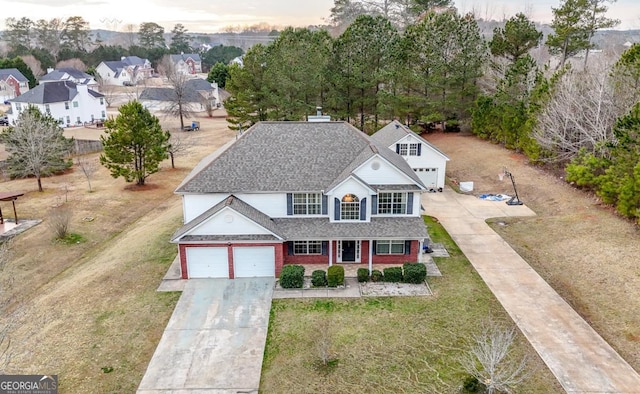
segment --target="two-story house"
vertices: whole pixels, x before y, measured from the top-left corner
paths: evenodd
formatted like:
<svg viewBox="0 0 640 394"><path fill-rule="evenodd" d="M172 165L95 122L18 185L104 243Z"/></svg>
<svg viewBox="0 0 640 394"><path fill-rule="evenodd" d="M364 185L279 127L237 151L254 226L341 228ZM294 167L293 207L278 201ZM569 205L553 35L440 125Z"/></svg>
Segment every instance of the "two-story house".
<svg viewBox="0 0 640 394"><path fill-rule="evenodd" d="M188 54L182 53L180 54L173 54L169 57L177 72L184 74L193 74L202 73L202 64L200 56L197 54Z"/></svg>
<svg viewBox="0 0 640 394"><path fill-rule="evenodd" d="M29 89L28 79L16 68L11 68L9 69L0 69L0 102L4 102L14 98L28 91Z"/></svg>
<svg viewBox="0 0 640 394"><path fill-rule="evenodd" d="M106 118L106 102L103 95L91 89L86 85L76 83L69 81L56 81L41 84L21 95L9 101L12 109L8 115L10 123L14 123L21 112L31 105L36 107L44 114L49 114L63 126L81 125Z"/></svg>
<svg viewBox="0 0 640 394"><path fill-rule="evenodd" d="M251 127L231 144L203 159L175 190L183 199L184 224L172 237L172 242L178 243L182 278L278 276L284 264L316 264L320 267L336 264L365 263L371 271L376 264L416 262L424 240L428 237L425 225L420 215L420 195L426 188L402 157L345 122L262 122Z"/></svg>
<svg viewBox="0 0 640 394"><path fill-rule="evenodd" d="M132 85L151 77L153 73L153 68L149 59L143 59L137 56L127 56L118 61L102 61L96 68L96 72L102 80L104 84L111 85Z"/></svg>
<svg viewBox="0 0 640 394"><path fill-rule="evenodd" d="M445 185L446 162L450 160L446 154L404 125L395 120L370 136L375 140L402 156L422 181L429 191L442 191Z"/></svg>
<svg viewBox="0 0 640 394"><path fill-rule="evenodd" d="M60 81L70 81L79 84L86 85L92 89L97 90L98 84L93 76L77 69L70 67L65 67L56 69L48 68L47 73L39 78L39 84Z"/></svg>

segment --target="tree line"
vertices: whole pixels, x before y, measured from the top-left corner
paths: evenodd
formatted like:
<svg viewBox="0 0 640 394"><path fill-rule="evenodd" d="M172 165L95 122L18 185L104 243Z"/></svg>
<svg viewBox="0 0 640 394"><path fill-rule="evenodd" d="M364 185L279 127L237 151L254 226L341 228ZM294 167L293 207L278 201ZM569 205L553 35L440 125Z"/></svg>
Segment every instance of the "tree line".
<svg viewBox="0 0 640 394"><path fill-rule="evenodd" d="M59 18L32 20L26 17L5 19L6 28L2 36L10 48L6 56L12 59L19 57L26 61L32 69L39 70L32 73L37 74L48 68L54 68L61 62L72 59L78 59L84 63L86 69L91 70L103 61L119 60L123 56L136 56L150 60L155 67L165 55L181 53L200 53L205 71L218 62L225 64L244 52L241 48L230 46L215 46L205 51L191 47L192 36L182 24L177 23L171 31L170 41L166 42L164 28L154 22L142 22L136 31L133 25L128 27L129 31L125 32L126 41L125 45L107 45L98 33L94 36L91 31L89 23L79 16L73 16L66 19Z"/></svg>

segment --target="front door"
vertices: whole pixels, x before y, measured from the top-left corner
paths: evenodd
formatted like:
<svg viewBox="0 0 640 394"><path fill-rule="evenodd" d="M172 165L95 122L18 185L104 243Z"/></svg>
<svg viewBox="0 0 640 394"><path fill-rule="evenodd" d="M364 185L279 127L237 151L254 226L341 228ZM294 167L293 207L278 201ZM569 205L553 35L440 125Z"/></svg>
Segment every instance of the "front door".
<svg viewBox="0 0 640 394"><path fill-rule="evenodd" d="M343 240L342 243L342 249L341 253L343 262L355 262L356 258L356 241L350 240Z"/></svg>

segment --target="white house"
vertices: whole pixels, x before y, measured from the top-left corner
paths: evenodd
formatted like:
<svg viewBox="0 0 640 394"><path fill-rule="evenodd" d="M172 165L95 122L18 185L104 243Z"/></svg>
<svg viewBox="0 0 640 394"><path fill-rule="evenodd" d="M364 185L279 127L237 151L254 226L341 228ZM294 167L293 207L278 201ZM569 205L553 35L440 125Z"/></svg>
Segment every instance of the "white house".
<svg viewBox="0 0 640 394"><path fill-rule="evenodd" d="M417 262L424 241L428 236L424 222L420 216L421 194L426 188L403 158L345 122L261 122L251 127L232 143L203 159L175 190L182 197L184 225L175 232L170 241L178 244L182 278L278 276L284 264L317 264L320 269L336 264L364 263L372 270L377 264Z"/></svg>
<svg viewBox="0 0 640 394"><path fill-rule="evenodd" d="M29 90L28 80L17 68L12 68L8 69L0 69L0 102L4 102L25 93Z"/></svg>
<svg viewBox="0 0 640 394"><path fill-rule="evenodd" d="M430 191L442 191L445 185L446 162L450 160L443 152L433 145L399 122L393 121L372 135L371 138L377 141L402 156Z"/></svg>
<svg viewBox="0 0 640 394"><path fill-rule="evenodd" d="M148 59L142 59L136 56L123 57L118 61L103 61L96 67L96 71L104 83L108 85L124 85L135 84L144 79L152 77L153 70L151 63Z"/></svg>
<svg viewBox="0 0 640 394"><path fill-rule="evenodd" d="M47 69L47 74L43 75L39 80L39 83L46 83L58 81L70 81L79 84L86 85L95 90L98 88L98 84L93 76L91 75L71 67L64 68L59 68L55 70L51 68Z"/></svg>
<svg viewBox="0 0 640 394"><path fill-rule="evenodd" d="M180 54L173 54L169 56L170 60L174 66L177 72L184 74L193 74L202 73L202 62L200 56L197 54L186 54L182 53Z"/></svg>
<svg viewBox="0 0 640 394"><path fill-rule="evenodd" d="M21 112L31 105L36 107L43 113L50 114L53 118L58 120L61 125L66 126L80 125L98 120L106 119L106 102L103 95L91 89L87 85L79 84L69 81L58 81L44 83L9 101L12 109L8 115L10 123L14 123Z"/></svg>

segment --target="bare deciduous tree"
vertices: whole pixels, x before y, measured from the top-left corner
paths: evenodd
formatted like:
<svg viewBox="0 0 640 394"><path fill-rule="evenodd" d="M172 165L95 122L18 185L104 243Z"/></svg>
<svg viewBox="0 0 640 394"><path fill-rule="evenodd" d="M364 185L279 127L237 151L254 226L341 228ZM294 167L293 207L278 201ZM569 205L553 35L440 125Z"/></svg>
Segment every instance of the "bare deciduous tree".
<svg viewBox="0 0 640 394"><path fill-rule="evenodd" d="M34 77L38 78L44 74L44 72L42 69L41 62L38 60L32 55L24 55L26 56L21 56L22 59L27 65L31 70L34 76Z"/></svg>
<svg viewBox="0 0 640 394"><path fill-rule="evenodd" d="M516 336L516 327L507 328L495 322L486 323L480 332L472 337L473 342L470 351L462 356L460 362L465 371L474 377L486 387L487 393L491 394L500 392L505 393L511 393L513 388L522 382L527 376L526 370L527 366L527 357L525 356L520 359L514 359L511 348Z"/></svg>
<svg viewBox="0 0 640 394"><path fill-rule="evenodd" d="M193 147L193 142L177 134L173 133L169 140L169 147L168 152L171 160L171 164L172 168L175 168L174 160L176 155L177 156L185 153Z"/></svg>
<svg viewBox="0 0 640 394"><path fill-rule="evenodd" d="M572 70L561 76L552 90L549 98L537 117L537 123L533 130L533 136L541 146L552 153L551 161L563 162L572 159L582 148L600 157L606 153L604 144L613 140L613 127L617 118L629 110L630 104L623 101L621 96L615 94L610 75L610 68L603 64L598 67L593 63L589 69L582 71Z"/></svg>
<svg viewBox="0 0 640 394"><path fill-rule="evenodd" d="M83 72L87 70L87 67L84 62L80 59L76 58L72 58L72 59L63 60L58 62L56 65L56 69L63 68L74 68Z"/></svg>
<svg viewBox="0 0 640 394"><path fill-rule="evenodd" d="M80 168L85 176L88 182L89 192L92 192L92 188L91 181L93 175L100 167L98 160L92 159L85 156L76 156L76 163Z"/></svg>
<svg viewBox="0 0 640 394"><path fill-rule="evenodd" d="M72 216L72 210L68 206L63 204L57 207L51 209L48 216L48 220L46 222L48 227L54 234L54 239L64 239L69 232L69 228Z"/></svg>
<svg viewBox="0 0 640 394"><path fill-rule="evenodd" d="M170 116L179 117L181 130L184 128L184 118L188 118L192 116L195 111L193 107L194 103L187 100L188 94L188 89L187 82L190 78L187 74L177 69L174 63L170 60L169 56L165 56L162 61L159 67L159 70L164 76L173 90L173 94L171 97L170 104L165 109Z"/></svg>

